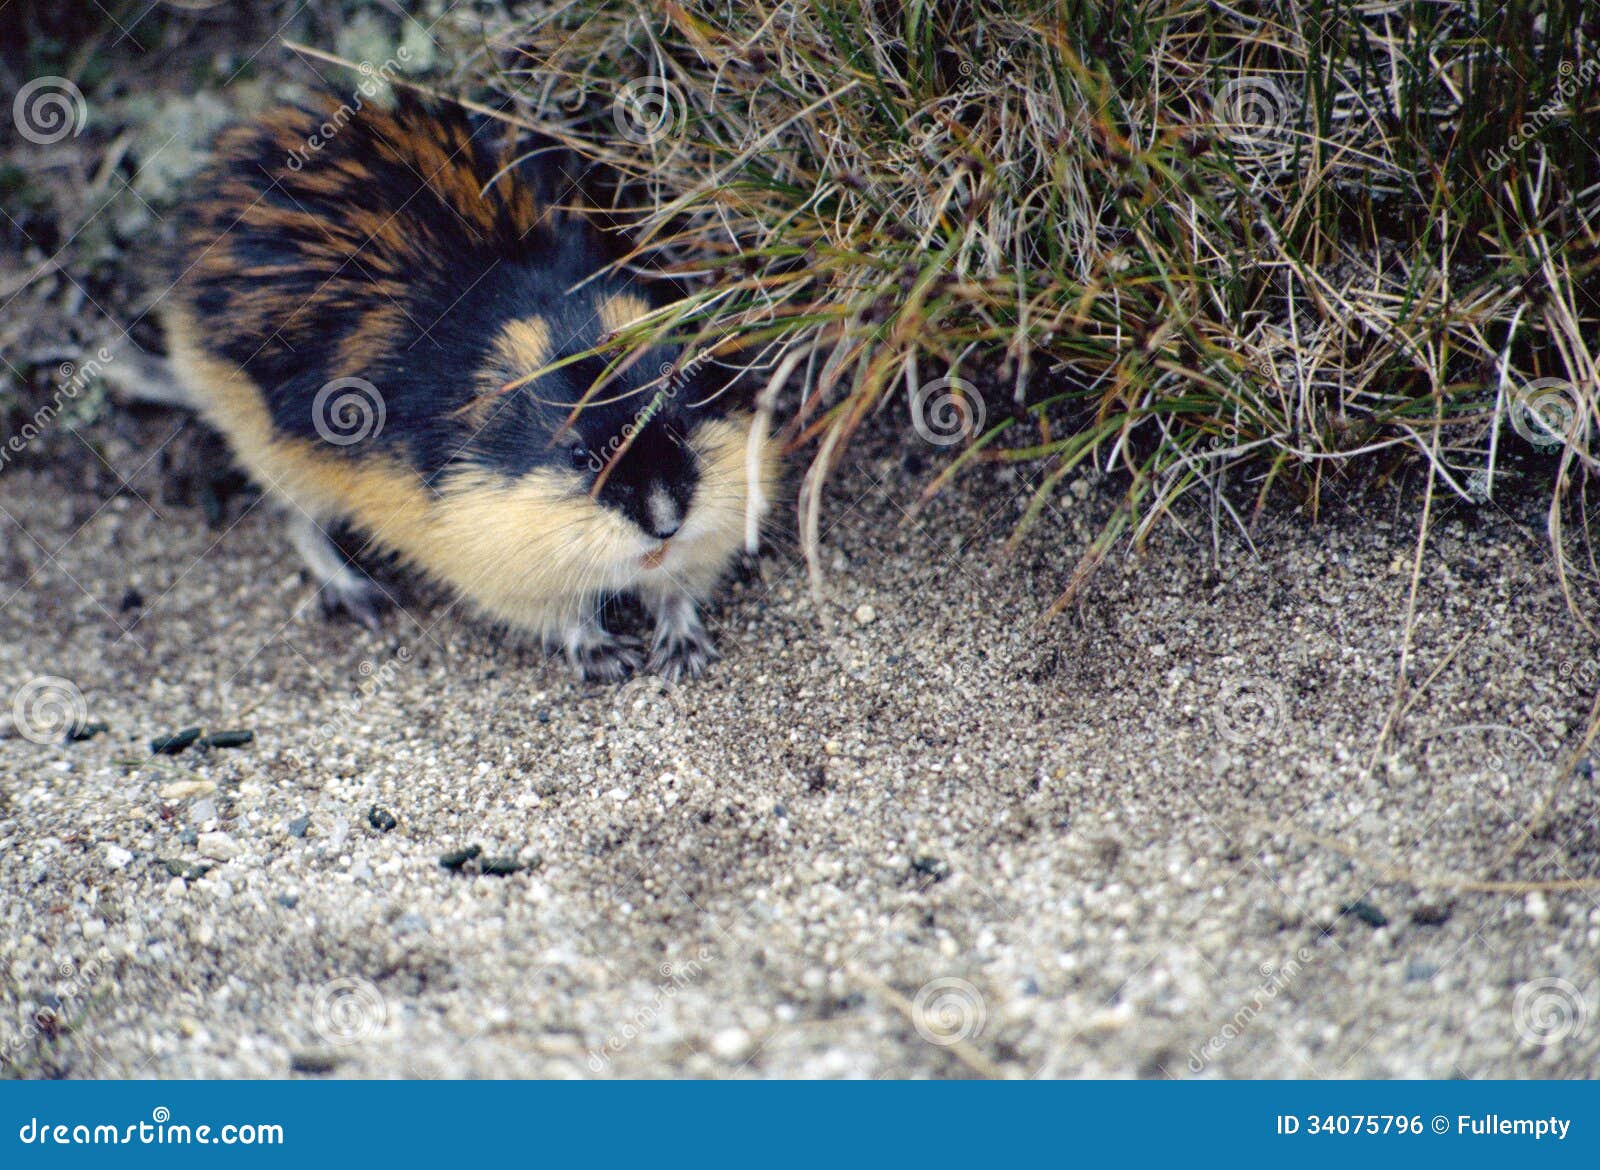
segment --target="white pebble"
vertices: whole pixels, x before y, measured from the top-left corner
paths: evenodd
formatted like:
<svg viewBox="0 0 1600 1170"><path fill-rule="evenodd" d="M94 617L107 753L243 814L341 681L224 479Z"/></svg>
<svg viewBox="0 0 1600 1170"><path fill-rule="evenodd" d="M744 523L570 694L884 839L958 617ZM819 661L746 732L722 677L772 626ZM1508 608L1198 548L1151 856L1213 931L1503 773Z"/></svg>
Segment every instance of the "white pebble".
<svg viewBox="0 0 1600 1170"><path fill-rule="evenodd" d="M133 860L133 854L124 848L114 845L107 845L105 849L106 862L112 869L121 869Z"/></svg>
<svg viewBox="0 0 1600 1170"><path fill-rule="evenodd" d="M237 845L228 834L220 831L199 834L197 841L198 850L204 856L223 861L231 860L238 855L239 850Z"/></svg>
<svg viewBox="0 0 1600 1170"><path fill-rule="evenodd" d="M869 604L863 604L854 611L854 620L861 625L868 625L876 620L877 615L874 607Z"/></svg>
<svg viewBox="0 0 1600 1170"><path fill-rule="evenodd" d="M176 800L208 795L216 791L216 784L209 780L180 780L159 788L159 796L164 800Z"/></svg>
<svg viewBox="0 0 1600 1170"><path fill-rule="evenodd" d="M743 1061L750 1054L752 1046L751 1036L742 1028L732 1027L717 1032L711 1039L710 1048L713 1054L726 1061Z"/></svg>

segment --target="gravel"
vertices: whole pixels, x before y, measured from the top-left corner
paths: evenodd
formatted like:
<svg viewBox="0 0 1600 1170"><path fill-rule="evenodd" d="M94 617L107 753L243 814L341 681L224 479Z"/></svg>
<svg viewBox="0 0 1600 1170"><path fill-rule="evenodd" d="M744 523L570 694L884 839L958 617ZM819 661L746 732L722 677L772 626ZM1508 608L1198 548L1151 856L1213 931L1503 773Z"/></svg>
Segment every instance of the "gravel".
<svg viewBox="0 0 1600 1170"><path fill-rule="evenodd" d="M1559 882L1600 873L1599 804L1590 772L1564 785L1532 839L1518 833L1551 794L1562 754L1579 740L1599 672L1600 646L1569 614L1547 558L1538 499L1471 508L1440 498L1420 586L1403 714L1380 745L1396 696L1417 501L1325 482L1319 522L1291 509L1264 514L1250 545L1196 513L1160 530L1138 561L1113 559L1060 620L1035 625L1116 497L1110 485L1084 484L1009 558L1002 547L1028 486L1004 474L906 517L922 482L901 471L915 441L875 436L831 489L819 599L780 520L770 548L727 589L714 615L724 659L693 684L590 687L422 587L385 575L402 602L378 633L326 621L265 509L240 502L224 531L162 500L153 450L172 418L111 429L97 462L11 467L1 478L0 707L42 675L67 681L103 734L76 742L0 741L0 1076L444 1076L1583 1076L1600 1061L1600 907L1594 888L1484 888L1485 881ZM150 742L187 728L254 731L247 744L152 756Z"/></svg>

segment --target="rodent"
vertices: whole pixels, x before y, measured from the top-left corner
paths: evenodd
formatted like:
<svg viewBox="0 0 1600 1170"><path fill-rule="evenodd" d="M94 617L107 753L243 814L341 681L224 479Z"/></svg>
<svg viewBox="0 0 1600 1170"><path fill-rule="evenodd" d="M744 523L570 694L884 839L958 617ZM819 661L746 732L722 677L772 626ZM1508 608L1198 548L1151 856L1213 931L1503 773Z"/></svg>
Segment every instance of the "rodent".
<svg viewBox="0 0 1600 1170"><path fill-rule="evenodd" d="M608 596L634 593L656 618L648 666L671 678L696 675L717 656L698 612L770 499L777 472L776 449L755 414L721 408L698 375L676 371L677 350L656 347L628 362L595 392L608 359L590 355L515 387L517 380L578 353L655 306L639 282L606 267L608 245L585 214L557 205L565 175L557 166L497 145L487 123L448 105L402 97L393 108L285 107L223 132L179 224L173 287L162 308L170 365L185 397L226 437L243 467L289 511L292 540L321 586L324 604L375 625L378 590L335 546L324 529L339 522L459 592L482 613L557 646L583 679L618 680L644 665L643 646L606 630L599 613Z"/></svg>

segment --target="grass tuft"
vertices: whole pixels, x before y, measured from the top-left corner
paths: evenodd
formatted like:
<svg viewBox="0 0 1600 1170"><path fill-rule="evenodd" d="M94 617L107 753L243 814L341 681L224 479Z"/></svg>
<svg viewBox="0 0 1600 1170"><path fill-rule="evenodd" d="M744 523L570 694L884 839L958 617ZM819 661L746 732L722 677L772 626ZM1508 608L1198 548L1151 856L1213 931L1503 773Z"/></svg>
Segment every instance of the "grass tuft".
<svg viewBox="0 0 1600 1170"><path fill-rule="evenodd" d="M1027 531L1076 467L1124 472L1127 494L1061 602L1119 538L1144 536L1182 494L1203 485L1243 530L1271 491L1289 492L1315 513L1324 482L1357 462L1380 474L1420 458L1439 488L1476 503L1492 499L1510 461L1541 453L1558 501L1594 471L1600 311L1600 20L1580 2L1214 4L1198 0L875 2L768 0L630 5L576 0L490 29L473 64L502 117L541 125L616 177L610 198L638 246L635 258L695 282L678 313L615 338L618 346L669 334L768 383L795 374L803 389L784 412L791 443L812 456L800 495L803 536L815 548L822 484L864 419L889 405L950 456L928 484L930 495L992 463L1028 465L1036 494L1014 537Z"/></svg>

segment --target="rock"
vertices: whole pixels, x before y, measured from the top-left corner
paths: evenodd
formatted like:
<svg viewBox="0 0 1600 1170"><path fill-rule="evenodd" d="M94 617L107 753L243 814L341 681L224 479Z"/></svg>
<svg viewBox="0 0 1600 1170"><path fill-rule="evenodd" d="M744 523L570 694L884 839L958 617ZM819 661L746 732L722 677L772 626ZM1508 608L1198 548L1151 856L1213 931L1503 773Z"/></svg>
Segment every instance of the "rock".
<svg viewBox="0 0 1600 1170"><path fill-rule="evenodd" d="M158 789L158 795L164 800L180 800L209 795L218 790L214 781L199 779L185 779L168 784Z"/></svg>
<svg viewBox="0 0 1600 1170"><path fill-rule="evenodd" d="M374 829L380 832L388 832L394 829L398 823L397 819L393 814L383 807L374 805L369 811L367 817L369 825Z"/></svg>
<svg viewBox="0 0 1600 1170"><path fill-rule="evenodd" d="M718 1031L710 1040L710 1051L720 1059L731 1062L742 1062L747 1059L753 1050L753 1042L748 1032L739 1027L731 1027Z"/></svg>
<svg viewBox="0 0 1600 1170"><path fill-rule="evenodd" d="M854 611L854 620L860 625L869 625L876 620L877 615L874 607L869 604L863 604Z"/></svg>
<svg viewBox="0 0 1600 1170"><path fill-rule="evenodd" d="M115 845L106 845L105 850L106 862L112 869L121 869L131 862L134 855L128 850Z"/></svg>
<svg viewBox="0 0 1600 1170"><path fill-rule="evenodd" d="M239 847L227 833L218 831L198 834L197 846L201 855L222 861L227 861L239 856Z"/></svg>

